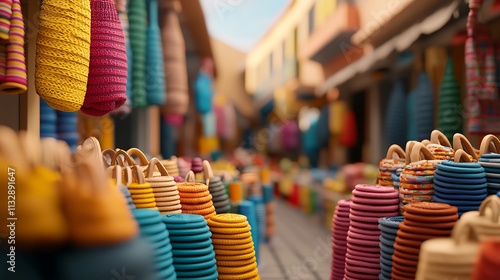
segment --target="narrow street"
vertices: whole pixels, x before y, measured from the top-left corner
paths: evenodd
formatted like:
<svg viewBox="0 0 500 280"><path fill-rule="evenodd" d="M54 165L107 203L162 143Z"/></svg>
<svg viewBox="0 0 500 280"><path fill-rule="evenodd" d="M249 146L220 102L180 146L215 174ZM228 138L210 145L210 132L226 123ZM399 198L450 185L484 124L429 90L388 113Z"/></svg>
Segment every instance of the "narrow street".
<svg viewBox="0 0 500 280"><path fill-rule="evenodd" d="M270 280L295 279L305 280L309 279L314 280L324 280L329 278L331 259L331 239L329 231L318 224L313 223L311 219L297 209L292 208L280 199L276 199L276 234L269 244L263 244L260 249L260 259L259 270L261 279Z"/></svg>

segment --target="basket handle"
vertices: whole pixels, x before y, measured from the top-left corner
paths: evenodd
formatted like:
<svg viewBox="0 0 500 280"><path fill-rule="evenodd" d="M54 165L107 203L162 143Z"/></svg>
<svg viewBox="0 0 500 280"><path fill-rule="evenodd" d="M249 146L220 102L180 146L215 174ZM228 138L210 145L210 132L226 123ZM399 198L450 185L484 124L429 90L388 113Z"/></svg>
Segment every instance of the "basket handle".
<svg viewBox="0 0 500 280"><path fill-rule="evenodd" d="M468 139L462 134L458 133L455 133L453 137L453 148L456 150L462 149L470 155L477 161L477 157L476 150L472 145Z"/></svg>
<svg viewBox="0 0 500 280"><path fill-rule="evenodd" d="M401 159L405 159L406 157L405 151L398 145L396 144L394 144L389 147L389 148L386 155L386 159L393 159L397 157L397 158Z"/></svg>
<svg viewBox="0 0 500 280"><path fill-rule="evenodd" d="M415 143L415 144L411 150L411 162L416 162L422 160L434 160L435 158L433 154L428 150L424 144L420 143Z"/></svg>
<svg viewBox="0 0 500 280"><path fill-rule="evenodd" d="M116 151L112 159L111 164L112 165L121 164L119 165L125 166L125 162L126 163L130 166L135 166L136 164L136 162L132 159L128 153L121 149L120 149ZM125 160L126 161L122 161L122 159L118 159L122 154Z"/></svg>
<svg viewBox="0 0 500 280"><path fill-rule="evenodd" d="M486 216L486 210L489 209L492 211L492 215L491 219L493 223L499 223L500 215L500 198L496 195L490 195L483 201L479 209L479 215L482 216Z"/></svg>
<svg viewBox="0 0 500 280"><path fill-rule="evenodd" d="M127 150L127 154L133 159L134 154L139 160L139 165L143 166L147 166L149 163L148 159L147 158L143 152L140 149L136 148L129 148L131 149Z"/></svg>
<svg viewBox="0 0 500 280"><path fill-rule="evenodd" d="M447 138L441 131L437 130L433 130L431 133L431 137L430 141L433 143L448 147L453 147Z"/></svg>
<svg viewBox="0 0 500 280"><path fill-rule="evenodd" d="M132 182L134 182L134 181L139 184L145 184L145 179L143 170L137 165L132 165L134 166L130 166L131 170L132 178Z"/></svg>
<svg viewBox="0 0 500 280"><path fill-rule="evenodd" d="M212 168L210 164L207 160L204 160L203 163L203 170L205 179L207 180L213 177L214 176Z"/></svg>
<svg viewBox="0 0 500 280"><path fill-rule="evenodd" d="M193 171L189 171L186 175L185 178L185 182L193 182L197 181L195 179L195 175Z"/></svg>
<svg viewBox="0 0 500 280"><path fill-rule="evenodd" d="M408 141L406 144L405 150L406 156L405 155L406 163L407 164L411 163L411 152L416 143L419 143L416 141Z"/></svg>
<svg viewBox="0 0 500 280"><path fill-rule="evenodd" d="M458 149L460 150L455 151L454 157L454 161L458 163L461 162L472 162L472 160L469 154L462 149Z"/></svg>
<svg viewBox="0 0 500 280"><path fill-rule="evenodd" d="M480 147L480 153L481 155L489 153L491 147L494 153L500 153L500 140L494 135L490 134L488 135L487 135L482 139Z"/></svg>
<svg viewBox="0 0 500 280"><path fill-rule="evenodd" d="M116 186L119 187L122 185L122 167L119 165L113 165L115 166L110 166L108 169L109 174L110 172L111 178L112 178L116 180Z"/></svg>
<svg viewBox="0 0 500 280"><path fill-rule="evenodd" d="M102 153L103 159L105 166L111 166L111 164L113 157L116 153L113 149L105 149L107 150L103 150ZM123 161L119 156L118 159L118 165L124 166Z"/></svg>
<svg viewBox="0 0 500 280"><path fill-rule="evenodd" d="M432 142L430 140L426 139L425 139L421 141L422 145L423 143L425 147L426 146L430 144L432 144Z"/></svg>
<svg viewBox="0 0 500 280"><path fill-rule="evenodd" d="M153 175L155 168L156 167L162 176L170 176L170 175L164 166L158 158L153 158L149 163L149 164L146 170L147 173L146 178L150 178L154 176Z"/></svg>
<svg viewBox="0 0 500 280"><path fill-rule="evenodd" d="M457 245L460 245L467 242L472 242L476 241L477 242L479 241L478 237L475 232L472 224L470 221L459 219L454 226L451 235L452 239L454 240Z"/></svg>

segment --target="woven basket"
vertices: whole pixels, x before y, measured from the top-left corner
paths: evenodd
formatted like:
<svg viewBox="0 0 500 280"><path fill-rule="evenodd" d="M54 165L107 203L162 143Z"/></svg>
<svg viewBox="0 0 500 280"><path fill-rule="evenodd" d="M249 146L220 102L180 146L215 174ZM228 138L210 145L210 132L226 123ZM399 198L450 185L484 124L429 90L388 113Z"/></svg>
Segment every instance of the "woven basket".
<svg viewBox="0 0 500 280"><path fill-rule="evenodd" d="M158 10L158 0L147 0L148 16L147 39L146 73L146 82L147 100L149 105L162 105L166 102L165 81L165 77L163 61L163 55L161 39L161 32L159 27Z"/></svg>
<svg viewBox="0 0 500 280"><path fill-rule="evenodd" d="M169 5L171 1L163 1L161 21L160 25L162 33L163 56L164 60L165 79L167 90L167 98L168 102L161 108L164 115L179 115L183 116L187 113L189 104L188 83L187 70L185 52L185 44L178 17L176 11Z"/></svg>
<svg viewBox="0 0 500 280"><path fill-rule="evenodd" d="M91 19L90 0L67 1L63 0L44 0L40 8L39 27L36 45L35 85L37 93L52 107L58 110L71 112L79 110L83 104L87 87L90 55L90 37Z"/></svg>
<svg viewBox="0 0 500 280"><path fill-rule="evenodd" d="M24 43L25 30L23 17L20 2L20 0L14 0L12 7L12 15L8 42L6 50L6 65L5 74L0 85L0 93L5 94L19 94L25 92L27 88L26 60L25 56ZM2 11L0 7L0 15Z"/></svg>
<svg viewBox="0 0 500 280"><path fill-rule="evenodd" d="M143 107L147 106L146 85L146 46L147 42L146 39L147 17L146 2L143 0L130 0L128 6L129 30L129 37L131 46L133 63L132 76L132 101L134 107Z"/></svg>
<svg viewBox="0 0 500 280"><path fill-rule="evenodd" d="M87 91L84 104L80 110L84 113L93 116L102 116L118 108L125 103L126 99L127 75L127 59L124 35L119 17L116 9L113 0L91 0L92 19L91 26L91 55Z"/></svg>
<svg viewBox="0 0 500 280"><path fill-rule="evenodd" d="M13 12L13 2L15 1L9 0L0 0L0 39L3 40L8 40L10 35L8 34L10 34L9 30L11 29L11 19Z"/></svg>

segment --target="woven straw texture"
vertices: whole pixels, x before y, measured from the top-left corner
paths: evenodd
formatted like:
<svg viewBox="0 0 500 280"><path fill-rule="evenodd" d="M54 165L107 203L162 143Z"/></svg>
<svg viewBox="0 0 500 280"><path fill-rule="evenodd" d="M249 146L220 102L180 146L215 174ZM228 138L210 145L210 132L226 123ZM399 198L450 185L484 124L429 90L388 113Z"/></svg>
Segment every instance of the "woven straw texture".
<svg viewBox="0 0 500 280"><path fill-rule="evenodd" d="M80 109L84 101L87 85L90 55L90 35L91 21L90 0L44 0L40 8L39 27L37 40L35 81L36 91L51 107L63 111L76 111Z"/></svg>
<svg viewBox="0 0 500 280"><path fill-rule="evenodd" d="M6 49L6 64L0 66L0 67L6 71L1 73L5 75L0 77L0 93L5 94L19 94L25 92L27 89L27 81L26 66L24 44L24 39L25 31L23 17L21 9L20 0L14 0L12 8L12 14L9 35L9 42ZM1 67L5 65L5 68Z"/></svg>
<svg viewBox="0 0 500 280"><path fill-rule="evenodd" d="M146 1L142 0L130 0L128 6L129 30L129 37L131 45L133 62L132 67L132 99L134 107L143 107L147 106L146 77L146 42L147 16Z"/></svg>
<svg viewBox="0 0 500 280"><path fill-rule="evenodd" d="M158 0L148 0L148 15L147 42L146 75L147 83L146 87L147 93L147 100L149 105L163 105L166 100L165 76L164 71L162 46L158 15Z"/></svg>
<svg viewBox="0 0 500 280"><path fill-rule="evenodd" d="M189 101L187 71L185 52L185 44L178 17L174 9L165 4L160 12L162 12L161 23L162 39L164 62L165 76L167 91L167 102L162 108L162 112L167 115L184 115L188 112ZM167 0L162 3L168 3Z"/></svg>
<svg viewBox="0 0 500 280"><path fill-rule="evenodd" d="M11 28L11 22L13 2L12 0L0 0L0 39L4 40L8 40L9 38L9 32Z"/></svg>
<svg viewBox="0 0 500 280"><path fill-rule="evenodd" d="M91 32L91 54L89 74L87 88L84 105L81 109L83 113L94 116L101 116L110 112L118 108L125 103L126 99L127 73L127 59L125 41L121 24L113 0L91 0L92 17Z"/></svg>

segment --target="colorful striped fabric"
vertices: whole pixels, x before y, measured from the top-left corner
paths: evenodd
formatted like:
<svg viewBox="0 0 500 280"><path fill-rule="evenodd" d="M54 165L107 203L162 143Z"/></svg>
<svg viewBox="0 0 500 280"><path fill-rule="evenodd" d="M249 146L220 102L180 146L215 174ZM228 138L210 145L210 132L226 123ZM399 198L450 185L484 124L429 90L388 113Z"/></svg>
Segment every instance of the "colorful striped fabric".
<svg viewBox="0 0 500 280"><path fill-rule="evenodd" d="M11 28L11 22L13 1L11 0L0 0L0 39L4 40L8 40L9 38L9 31Z"/></svg>
<svg viewBox="0 0 500 280"><path fill-rule="evenodd" d="M482 4L483 0L470 0L469 5L470 9L467 22L467 39L465 45L466 86L467 90L466 108L469 116L468 125L469 133L495 133L488 130L485 125L488 121L486 115L491 108L490 104L494 103L494 101L498 101L498 91L496 81L496 72L494 44L487 26L477 24L478 12Z"/></svg>
<svg viewBox="0 0 500 280"><path fill-rule="evenodd" d="M27 89L27 80L26 65L24 43L25 29L22 11L21 10L20 0L14 0L12 7L12 15L9 33L9 42L5 50L7 56L3 56L4 52L0 56L0 68L5 69L4 76L0 76L0 93L7 94L19 94L25 92Z"/></svg>

